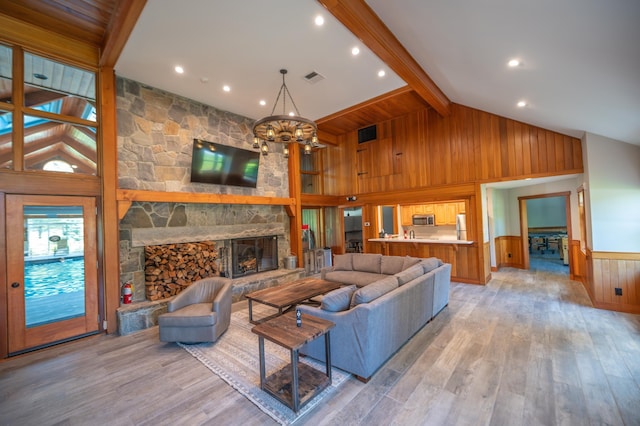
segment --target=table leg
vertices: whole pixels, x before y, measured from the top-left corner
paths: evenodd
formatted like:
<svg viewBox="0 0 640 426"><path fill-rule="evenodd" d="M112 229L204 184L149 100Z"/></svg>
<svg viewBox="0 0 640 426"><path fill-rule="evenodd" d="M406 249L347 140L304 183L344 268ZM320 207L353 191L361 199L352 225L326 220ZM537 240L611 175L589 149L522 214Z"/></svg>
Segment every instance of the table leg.
<svg viewBox="0 0 640 426"><path fill-rule="evenodd" d="M299 409L299 395L298 388L299 390L298 375L298 350L291 350L291 359L292 379L291 390L293 410L297 413Z"/></svg>
<svg viewBox="0 0 640 426"><path fill-rule="evenodd" d="M248 300L249 318L249 322L252 323L253 323L252 308L252 299L250 299Z"/></svg>
<svg viewBox="0 0 640 426"><path fill-rule="evenodd" d="M263 391L265 388L265 366L264 341L264 337L260 336L259 337L259 349L260 371L260 387Z"/></svg>
<svg viewBox="0 0 640 426"><path fill-rule="evenodd" d="M326 367L326 375L328 376L330 385L332 382L332 374L331 361L330 340L330 333L328 330L325 334L325 345Z"/></svg>

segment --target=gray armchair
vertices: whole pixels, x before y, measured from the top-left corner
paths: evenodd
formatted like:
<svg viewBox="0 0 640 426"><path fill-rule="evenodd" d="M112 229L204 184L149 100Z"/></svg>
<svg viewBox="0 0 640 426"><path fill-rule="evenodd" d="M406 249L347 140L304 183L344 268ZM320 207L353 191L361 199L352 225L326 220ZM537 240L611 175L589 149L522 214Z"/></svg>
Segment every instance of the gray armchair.
<svg viewBox="0 0 640 426"><path fill-rule="evenodd" d="M226 331L230 324L232 293L232 281L227 278L212 277L199 280L192 284L168 303L168 312L160 315L158 319L160 341L167 342L198 343L203 342L214 342Z"/></svg>

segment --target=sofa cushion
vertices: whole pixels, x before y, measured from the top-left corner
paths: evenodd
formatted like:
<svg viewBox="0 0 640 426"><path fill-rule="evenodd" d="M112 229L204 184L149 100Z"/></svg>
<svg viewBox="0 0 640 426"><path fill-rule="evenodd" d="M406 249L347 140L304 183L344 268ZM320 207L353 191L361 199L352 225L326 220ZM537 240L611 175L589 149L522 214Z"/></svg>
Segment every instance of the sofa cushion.
<svg viewBox="0 0 640 426"><path fill-rule="evenodd" d="M443 264L441 260L437 258L433 257L422 260L420 263L424 269L424 273L427 273Z"/></svg>
<svg viewBox="0 0 640 426"><path fill-rule="evenodd" d="M352 256L353 271L369 272L380 274L381 272L381 264L382 254L357 254Z"/></svg>
<svg viewBox="0 0 640 426"><path fill-rule="evenodd" d="M352 307L365 303L368 303L399 287L396 276L387 276L387 277L359 289L353 293L351 304Z"/></svg>
<svg viewBox="0 0 640 426"><path fill-rule="evenodd" d="M404 263L404 256L383 256L381 260L381 273L387 275L393 275L401 271Z"/></svg>
<svg viewBox="0 0 640 426"><path fill-rule="evenodd" d="M420 276L425 274L422 264L416 264L394 275L398 280L399 287L406 283Z"/></svg>
<svg viewBox="0 0 640 426"><path fill-rule="evenodd" d="M349 309L351 300L353 294L357 288L355 285L351 285L334 290L324 295L322 299L321 305L321 309L328 311L336 312L343 311Z"/></svg>
<svg viewBox="0 0 640 426"><path fill-rule="evenodd" d="M335 255L333 261L333 267L335 271L353 271L352 260L352 254L350 253L345 254Z"/></svg>
<svg viewBox="0 0 640 426"><path fill-rule="evenodd" d="M408 269L410 267L419 263L422 259L408 256L404 257L404 258L402 270Z"/></svg>
<svg viewBox="0 0 640 426"><path fill-rule="evenodd" d="M353 284L359 287L362 287L368 285L387 276L386 275L370 273L368 272L346 271L326 271L324 279L330 281L345 284Z"/></svg>

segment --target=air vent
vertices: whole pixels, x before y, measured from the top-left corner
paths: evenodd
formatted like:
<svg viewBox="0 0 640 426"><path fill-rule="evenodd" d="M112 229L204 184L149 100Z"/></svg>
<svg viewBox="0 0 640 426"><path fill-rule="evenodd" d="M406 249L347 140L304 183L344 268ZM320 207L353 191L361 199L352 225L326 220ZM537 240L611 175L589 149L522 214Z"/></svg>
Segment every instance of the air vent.
<svg viewBox="0 0 640 426"><path fill-rule="evenodd" d="M313 71L304 76L304 78L308 83L313 84L325 79L325 77L315 71Z"/></svg>
<svg viewBox="0 0 640 426"><path fill-rule="evenodd" d="M377 138L377 129L376 125L372 125L358 130L358 143L362 143L374 140Z"/></svg>

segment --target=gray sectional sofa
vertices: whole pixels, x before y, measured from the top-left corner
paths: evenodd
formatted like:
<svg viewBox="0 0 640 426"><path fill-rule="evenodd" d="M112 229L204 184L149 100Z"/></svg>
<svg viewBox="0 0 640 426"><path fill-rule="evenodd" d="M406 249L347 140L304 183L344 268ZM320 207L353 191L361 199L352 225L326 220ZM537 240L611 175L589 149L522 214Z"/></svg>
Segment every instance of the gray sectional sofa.
<svg viewBox="0 0 640 426"><path fill-rule="evenodd" d="M399 349L419 330L448 304L451 272L451 265L442 263L438 258L425 259L374 254L355 254L335 255L333 267L322 269L321 278L346 285L325 295L320 306L300 305L303 317L307 314L326 319L337 324L331 331L331 359L334 366L352 373L365 382ZM324 339L317 339L302 347L299 353L324 361Z"/></svg>

